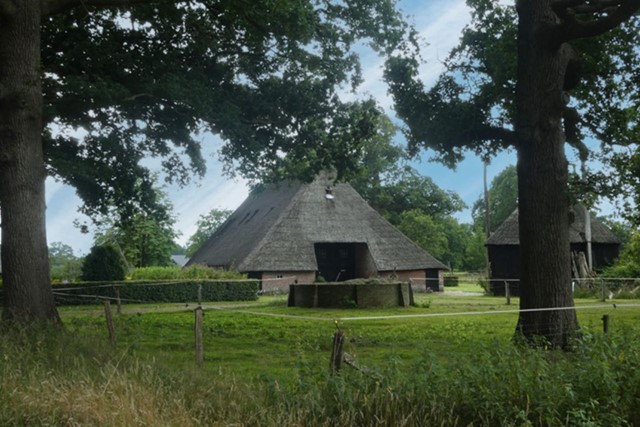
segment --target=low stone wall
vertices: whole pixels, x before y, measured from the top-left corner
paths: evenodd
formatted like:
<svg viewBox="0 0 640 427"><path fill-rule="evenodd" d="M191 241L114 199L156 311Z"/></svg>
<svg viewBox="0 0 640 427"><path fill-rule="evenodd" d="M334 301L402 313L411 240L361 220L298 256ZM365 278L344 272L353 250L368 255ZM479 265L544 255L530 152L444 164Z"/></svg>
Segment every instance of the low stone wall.
<svg viewBox="0 0 640 427"><path fill-rule="evenodd" d="M363 284L341 283L321 283L317 284L294 284L289 286L289 294L288 305L298 307L347 308L359 307L363 308L409 306L413 301L411 288L408 283L389 283L379 284L373 283Z"/></svg>

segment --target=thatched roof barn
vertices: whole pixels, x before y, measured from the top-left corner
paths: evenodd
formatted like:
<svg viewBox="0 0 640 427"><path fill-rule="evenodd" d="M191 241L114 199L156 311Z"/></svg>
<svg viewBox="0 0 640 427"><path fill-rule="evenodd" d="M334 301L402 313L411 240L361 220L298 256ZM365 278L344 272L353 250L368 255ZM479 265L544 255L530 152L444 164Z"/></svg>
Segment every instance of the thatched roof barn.
<svg viewBox="0 0 640 427"><path fill-rule="evenodd" d="M502 279L520 279L519 228L517 208L498 228L486 241L490 266L491 279L498 281ZM590 213L593 270L598 271L612 264L619 255L621 242L606 225L596 218L594 214ZM571 246L570 251L575 254L587 254L587 241L585 233L585 221L587 210L583 205L577 204L571 208L573 219L569 229ZM499 282L494 282L492 288L493 294L504 294L504 286ZM512 288L517 295L517 283Z"/></svg>
<svg viewBox="0 0 640 427"><path fill-rule="evenodd" d="M202 264L217 267L237 269L263 281L263 288L283 288L296 280L301 283L311 283L319 276L328 281L339 281L377 276L394 276L398 279L420 278L434 289L441 289L442 273L447 267L415 244L378 214L348 183L335 184L325 174L309 184L291 182L270 186L260 192L254 192L245 201L194 255L187 264Z"/></svg>

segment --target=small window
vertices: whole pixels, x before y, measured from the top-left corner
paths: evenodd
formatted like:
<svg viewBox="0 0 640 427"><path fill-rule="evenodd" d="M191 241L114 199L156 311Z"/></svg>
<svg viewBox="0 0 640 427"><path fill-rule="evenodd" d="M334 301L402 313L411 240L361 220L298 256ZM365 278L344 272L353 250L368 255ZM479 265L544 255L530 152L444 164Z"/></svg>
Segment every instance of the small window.
<svg viewBox="0 0 640 427"><path fill-rule="evenodd" d="M282 279L284 276L281 274L277 274L276 277L276 279Z"/></svg>

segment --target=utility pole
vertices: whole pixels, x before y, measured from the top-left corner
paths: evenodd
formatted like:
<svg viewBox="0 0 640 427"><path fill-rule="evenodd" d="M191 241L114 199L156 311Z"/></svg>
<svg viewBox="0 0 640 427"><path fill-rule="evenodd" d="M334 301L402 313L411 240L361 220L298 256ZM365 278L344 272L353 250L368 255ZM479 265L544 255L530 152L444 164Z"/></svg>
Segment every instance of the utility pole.
<svg viewBox="0 0 640 427"><path fill-rule="evenodd" d="M587 264L590 275L593 270L592 242L591 230L590 206L585 203L584 232L586 244L586 252ZM586 165L584 159L581 163L582 181L586 184L587 180L586 169Z"/></svg>
<svg viewBox="0 0 640 427"><path fill-rule="evenodd" d="M484 167L483 172L484 200L484 212L485 234L486 239L489 239L491 233L490 228L489 196L488 188L487 183L487 174L488 160L485 159L483 163ZM486 270L487 280L491 279L490 278L491 267L490 264L488 250L488 246L485 245L485 252Z"/></svg>

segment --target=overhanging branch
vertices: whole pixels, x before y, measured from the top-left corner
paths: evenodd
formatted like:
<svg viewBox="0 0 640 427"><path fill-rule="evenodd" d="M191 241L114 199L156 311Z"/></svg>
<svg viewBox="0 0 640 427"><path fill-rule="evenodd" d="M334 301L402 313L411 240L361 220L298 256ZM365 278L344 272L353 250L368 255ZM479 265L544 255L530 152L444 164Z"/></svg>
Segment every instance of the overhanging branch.
<svg viewBox="0 0 640 427"><path fill-rule="evenodd" d="M90 7L127 7L135 4L154 3L161 3L161 0L42 0L42 16L49 16L64 12L68 10L79 6Z"/></svg>
<svg viewBox="0 0 640 427"><path fill-rule="evenodd" d="M597 1L577 0L561 0L553 3L552 8L563 21L554 28L554 38L557 43L567 42L576 39L594 37L612 30L627 20L640 9L640 0L601 0Z"/></svg>
<svg viewBox="0 0 640 427"><path fill-rule="evenodd" d="M503 128L487 126L479 129L475 129L464 134L463 137L467 139L467 143L469 139L479 141L483 140L485 141L489 140L499 142L504 148L517 147L516 133L511 130Z"/></svg>

